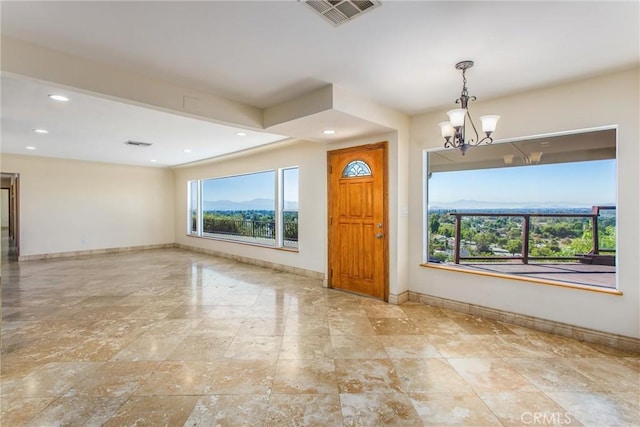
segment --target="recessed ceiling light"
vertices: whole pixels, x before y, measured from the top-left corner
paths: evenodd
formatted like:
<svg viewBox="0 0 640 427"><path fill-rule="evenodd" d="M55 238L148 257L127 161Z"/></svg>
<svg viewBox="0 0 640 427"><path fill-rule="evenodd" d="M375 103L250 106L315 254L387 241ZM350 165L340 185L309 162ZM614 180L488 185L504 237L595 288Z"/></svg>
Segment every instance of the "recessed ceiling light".
<svg viewBox="0 0 640 427"><path fill-rule="evenodd" d="M47 130L43 129L33 129L34 132L41 134L47 134L48 132Z"/></svg>
<svg viewBox="0 0 640 427"><path fill-rule="evenodd" d="M243 132L239 132L235 135L240 136L247 136L247 133Z"/></svg>
<svg viewBox="0 0 640 427"><path fill-rule="evenodd" d="M151 159L150 162L155 163L158 161L155 159Z"/></svg>
<svg viewBox="0 0 640 427"><path fill-rule="evenodd" d="M30 146L29 146L24 147L28 150L36 150L36 147Z"/></svg>
<svg viewBox="0 0 640 427"><path fill-rule="evenodd" d="M190 149L184 149L184 153L191 153L192 150Z"/></svg>
<svg viewBox="0 0 640 427"><path fill-rule="evenodd" d="M323 133L327 135L332 135L336 133L336 131L335 130L327 129L328 130L324 130Z"/></svg>
<svg viewBox="0 0 640 427"><path fill-rule="evenodd" d="M65 96L57 94L50 94L48 95L50 99L61 102L65 102L69 101L69 98Z"/></svg>

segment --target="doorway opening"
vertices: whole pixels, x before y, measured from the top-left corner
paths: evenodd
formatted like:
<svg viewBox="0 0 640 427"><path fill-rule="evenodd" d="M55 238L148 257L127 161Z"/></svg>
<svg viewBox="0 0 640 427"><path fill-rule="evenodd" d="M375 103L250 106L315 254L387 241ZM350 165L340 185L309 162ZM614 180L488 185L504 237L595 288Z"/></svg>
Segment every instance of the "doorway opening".
<svg viewBox="0 0 640 427"><path fill-rule="evenodd" d="M2 172L0 179L0 194L1 210L0 214L2 241L2 261L17 261L19 254L19 174L15 173L6 173Z"/></svg>

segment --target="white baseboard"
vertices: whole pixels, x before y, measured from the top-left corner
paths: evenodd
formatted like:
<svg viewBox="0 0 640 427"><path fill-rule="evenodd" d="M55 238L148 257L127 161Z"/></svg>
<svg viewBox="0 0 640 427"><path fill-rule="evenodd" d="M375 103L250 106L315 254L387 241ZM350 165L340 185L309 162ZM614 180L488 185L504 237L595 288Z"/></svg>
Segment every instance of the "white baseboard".
<svg viewBox="0 0 640 427"><path fill-rule="evenodd" d="M176 243L174 247L187 250L194 252L202 253L223 258L231 259L242 263L254 265L272 269L274 270L287 272L311 278L325 281L325 275L324 273L286 265L274 263L266 261L215 250L200 248L192 246Z"/></svg>
<svg viewBox="0 0 640 427"><path fill-rule="evenodd" d="M640 353L640 339L613 334L535 317L481 306L409 291L409 301L419 302L424 304L479 316L490 319L497 320L540 331L571 338L586 342L595 343L622 350Z"/></svg>
<svg viewBox="0 0 640 427"><path fill-rule="evenodd" d="M146 245L125 247L109 248L75 251L51 253L24 255L18 257L19 262L29 261L44 260L67 258L91 255L107 254L116 253L157 249L173 248L176 244L170 243L164 244Z"/></svg>
<svg viewBox="0 0 640 427"><path fill-rule="evenodd" d="M396 295L397 294L389 294L388 301L391 304L395 304L397 305L402 304L409 301L409 291L405 291L401 293Z"/></svg>

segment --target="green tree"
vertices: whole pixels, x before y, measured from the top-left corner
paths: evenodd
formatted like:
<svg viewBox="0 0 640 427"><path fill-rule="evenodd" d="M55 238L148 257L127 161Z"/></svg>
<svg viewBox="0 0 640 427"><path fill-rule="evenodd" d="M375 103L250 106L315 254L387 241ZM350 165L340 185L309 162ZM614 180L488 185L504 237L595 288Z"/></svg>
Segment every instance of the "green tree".
<svg viewBox="0 0 640 427"><path fill-rule="evenodd" d="M442 262L450 261L451 260L449 256L445 253L440 252L435 254L432 256Z"/></svg>
<svg viewBox="0 0 640 427"><path fill-rule="evenodd" d="M593 235L591 230L587 229L583 233L582 237L578 238L572 239L569 249L572 255L575 254L585 254L591 252L593 249L593 241L592 237Z"/></svg>
<svg viewBox="0 0 640 427"><path fill-rule="evenodd" d="M440 221L439 221L437 216L435 215L431 215L429 220L430 224L429 225L431 233L433 234L437 233L440 227Z"/></svg>
<svg viewBox="0 0 640 427"><path fill-rule="evenodd" d="M452 224L440 224L438 231L438 233L447 237L453 237L455 234L455 226Z"/></svg>
<svg viewBox="0 0 640 427"><path fill-rule="evenodd" d="M549 247L545 246L536 246L531 249L531 255L534 256L538 257L553 256L555 255L553 251Z"/></svg>
<svg viewBox="0 0 640 427"><path fill-rule="evenodd" d="M609 249L615 249L616 247L615 225L610 225L605 227L599 235L599 244L600 248Z"/></svg>
<svg viewBox="0 0 640 427"><path fill-rule="evenodd" d="M480 253L491 253L490 245L495 242L495 237L493 234L484 232L486 233L477 233L474 238L476 245L477 251Z"/></svg>
<svg viewBox="0 0 640 427"><path fill-rule="evenodd" d="M506 249L509 253L514 254L520 254L522 251L522 242L521 240L511 239L513 240L509 240L506 246Z"/></svg>

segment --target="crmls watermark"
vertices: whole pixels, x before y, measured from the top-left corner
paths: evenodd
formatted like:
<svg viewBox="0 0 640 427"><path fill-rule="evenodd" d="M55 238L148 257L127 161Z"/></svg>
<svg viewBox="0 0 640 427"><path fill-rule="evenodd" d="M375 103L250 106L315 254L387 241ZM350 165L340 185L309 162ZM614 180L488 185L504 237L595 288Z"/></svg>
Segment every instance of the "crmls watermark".
<svg viewBox="0 0 640 427"><path fill-rule="evenodd" d="M568 425L572 423L572 419L571 415L567 412L523 412L520 418L523 424L528 425Z"/></svg>

